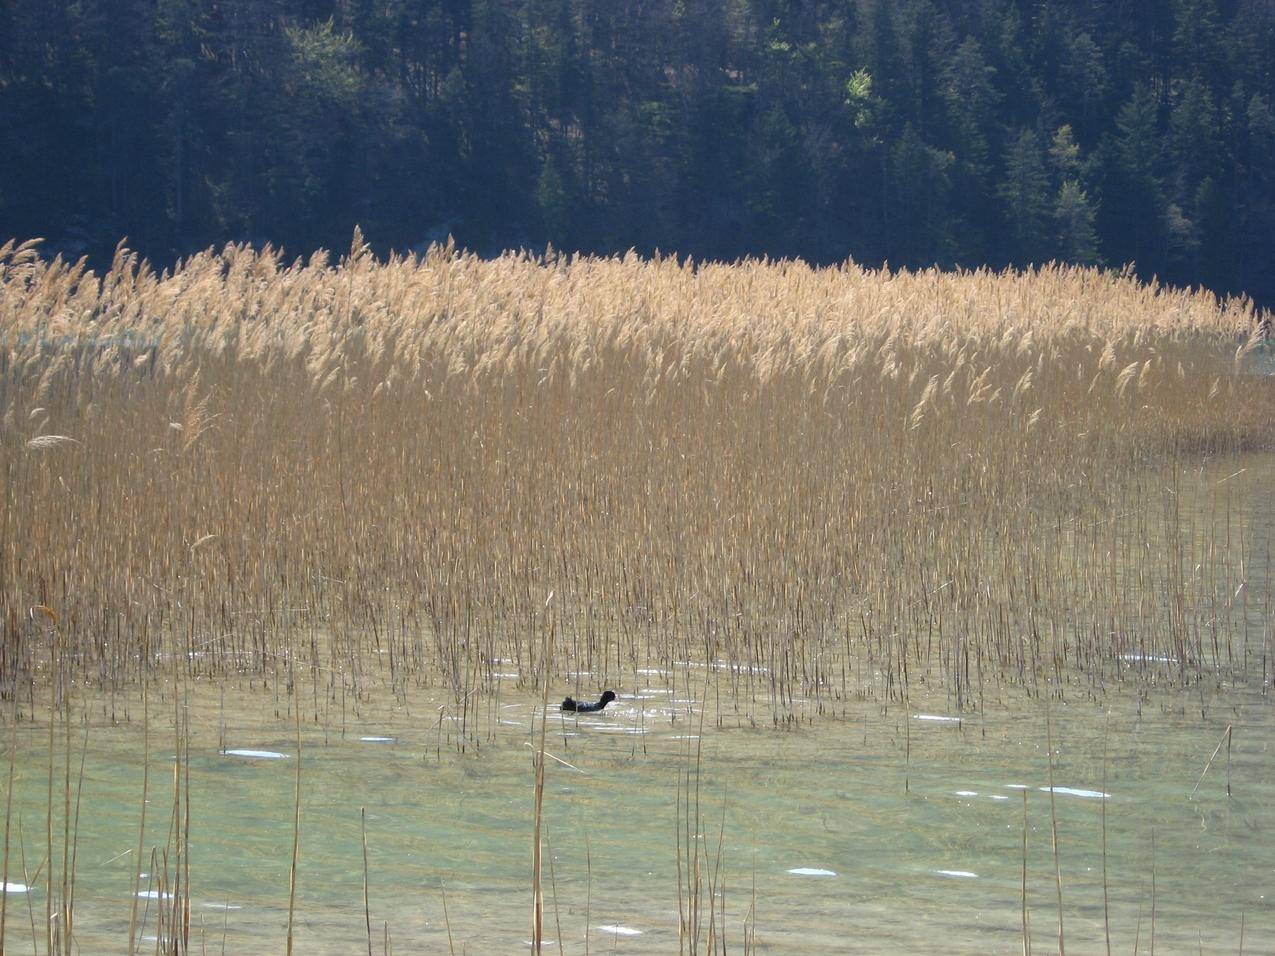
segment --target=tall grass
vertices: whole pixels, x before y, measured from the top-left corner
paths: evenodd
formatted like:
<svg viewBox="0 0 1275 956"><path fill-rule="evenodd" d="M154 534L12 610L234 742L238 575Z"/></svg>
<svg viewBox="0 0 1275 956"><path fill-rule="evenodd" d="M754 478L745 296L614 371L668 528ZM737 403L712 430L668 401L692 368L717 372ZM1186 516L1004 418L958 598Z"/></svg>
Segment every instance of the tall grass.
<svg viewBox="0 0 1275 956"><path fill-rule="evenodd" d="M713 666L724 681L718 720L782 722L836 710L846 698L940 688L960 707L977 705L990 682L1034 686L1053 674L1098 690L1107 682L1164 680L1165 669L1139 666L1153 656L1173 661L1172 679L1189 683L1244 658L1243 623L1231 614L1244 573L1229 509L1183 519L1203 460L1265 446L1275 401L1272 380L1242 373L1262 318L1247 303L1141 284L1129 276L1054 266L1026 274L869 271L764 261L717 265L637 258L478 258L438 246L422 259L375 260L357 240L338 265L229 246L157 274L122 248L105 276L9 244L0 253L0 683L8 695L43 679L51 662L37 607L59 615L60 667L111 688L175 661L185 676L248 673L288 687L303 673L331 700L428 683L447 687L465 720L501 671L595 689L646 667Z"/></svg>

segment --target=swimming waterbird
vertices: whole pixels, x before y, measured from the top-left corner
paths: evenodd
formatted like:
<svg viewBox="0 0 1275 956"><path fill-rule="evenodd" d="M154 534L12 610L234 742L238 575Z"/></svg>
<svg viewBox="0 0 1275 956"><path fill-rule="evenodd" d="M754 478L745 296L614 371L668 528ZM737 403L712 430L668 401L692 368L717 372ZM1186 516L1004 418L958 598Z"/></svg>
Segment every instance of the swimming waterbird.
<svg viewBox="0 0 1275 956"><path fill-rule="evenodd" d="M617 699L615 693L606 689L597 703L578 702L571 697L566 697L562 703L561 708L563 712L590 713L603 711L607 704Z"/></svg>

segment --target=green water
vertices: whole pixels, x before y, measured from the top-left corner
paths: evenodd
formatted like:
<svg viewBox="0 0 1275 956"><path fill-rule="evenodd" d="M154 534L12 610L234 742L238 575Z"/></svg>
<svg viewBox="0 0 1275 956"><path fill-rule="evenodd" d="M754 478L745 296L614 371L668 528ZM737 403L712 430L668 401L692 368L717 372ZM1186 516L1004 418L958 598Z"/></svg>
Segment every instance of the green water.
<svg viewBox="0 0 1275 956"><path fill-rule="evenodd" d="M1023 794L1027 793L1028 903L1036 951L1056 949L1057 918L1044 723L1040 706L1000 705L958 723L914 706L905 730L902 711L871 706L859 716L782 732L701 728L690 703L673 701L652 682L600 717L552 718L546 748L571 766L549 761L544 800L554 874L545 896L547 936L583 953L586 930L597 952L668 953L678 946L677 830L679 778L700 759L698 784L706 850L715 861L720 839L729 950L742 951L744 916L755 905L756 947L765 952L983 952L1021 949ZM1056 807L1066 943L1078 952L1097 951L1103 942L1102 809L1106 803L1108 891L1112 942L1121 952L1150 947L1154 833L1155 931L1159 951L1238 950L1242 918L1247 952L1269 952L1275 924L1275 724L1270 701L1253 692L1224 691L1204 699L1195 691L1163 694L1142 704L1053 703ZM301 834L295 935L299 953L350 953L367 949L359 808L366 807L370 917L378 953L388 927L397 952L447 952L443 889L456 952L516 952L530 938L533 700L509 695L478 754L439 750L434 709L426 698L336 731L303 725ZM273 717L273 697L261 692L235 695L225 729L226 748L278 751L279 759L220 754L220 702L194 694L194 705L215 719L193 723L190 747L192 925L195 945L236 953L281 951L286 928L297 744L287 719ZM135 716L129 724L89 726L76 866L76 937L83 953L126 950L131 870L141 802L142 730ZM9 883L23 882L17 859L19 821L29 872L43 855L47 792L47 728L20 730ZM171 739L155 717L147 846L165 844L171 808ZM28 899L43 939L43 890L9 896L9 943L20 953L32 936ZM1233 727L1228 773L1226 747L1191 795L1227 725ZM802 868L836 875L795 875Z"/></svg>
<svg viewBox="0 0 1275 956"><path fill-rule="evenodd" d="M1045 699L988 679L979 709L957 714L943 695L884 704L879 693L839 704L838 714L786 729L737 727L709 669L688 665L676 674L642 671L603 715L564 717L551 704L547 738L545 896L546 952L670 953L679 947L679 850L686 860L684 799L698 795L701 834L690 841L704 876L716 872L715 931L720 940L723 906L727 952L742 952L746 923L760 953L1022 952L1024 861L1033 952L1057 951L1058 924ZM1049 695L1064 941L1072 952L1105 952L1103 818L1105 808L1107 913L1113 950L1188 952L1275 952L1275 703L1262 687L1272 641L1266 578L1272 526L1269 459L1244 508L1247 628L1236 664L1193 688L1179 688L1173 660L1130 660L1128 666L1163 673L1164 682L1108 686L1101 695L1080 678ZM526 952L531 933L533 783L540 701L512 679L473 706L463 753L452 701L427 690L342 703L302 685L300 838L294 933L297 953L366 953L369 916L375 952L382 952L387 929L395 953L446 953L456 953ZM283 687L245 680L228 686L151 686L149 788L142 870L154 874L171 839L175 706L188 718L191 936L195 953L279 953L285 948L298 748L289 695ZM140 697L77 690L70 738L72 783L84 758L75 870L75 941L81 953L125 952L142 802L144 735ZM5 951L43 952L50 750L47 705L37 701L36 720L2 725L15 740ZM66 735L59 723L54 742L54 856L60 883ZM156 899L142 899L141 951L154 951ZM361 808L366 812L368 915L365 911ZM234 750L270 751L279 757L239 756Z"/></svg>

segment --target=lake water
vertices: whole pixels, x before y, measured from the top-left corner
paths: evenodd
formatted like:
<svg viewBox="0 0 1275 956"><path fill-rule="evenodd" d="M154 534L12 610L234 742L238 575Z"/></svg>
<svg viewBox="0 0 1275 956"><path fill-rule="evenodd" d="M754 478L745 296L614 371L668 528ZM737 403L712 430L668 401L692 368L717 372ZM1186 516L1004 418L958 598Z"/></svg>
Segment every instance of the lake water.
<svg viewBox="0 0 1275 956"><path fill-rule="evenodd" d="M745 915L755 906L756 947L761 952L988 952L1020 949L1024 795L1027 803L1027 897L1035 950L1056 948L1057 920L1045 726L1041 705L1008 700L959 721L935 708L880 710L788 731L701 728L693 703L669 698L654 680L601 715L563 718L552 711L546 749L567 764L549 760L544 803L553 870L546 869L546 936L568 952L598 952L667 953L678 948L678 808L688 769L703 820L702 850L723 877L728 950L742 951ZM1238 949L1243 921L1246 952L1271 952L1275 924L1275 728L1270 701L1254 691L1161 692L1144 701L1052 703L1055 797L1066 943L1078 952L1100 950L1103 941L1102 812L1105 804L1111 942L1122 951L1151 946L1153 874L1156 944L1164 951ZM431 699L347 722L345 733L302 725L302 809L295 934L299 953L350 953L366 948L360 808L366 808L370 915L378 953L387 925L397 952L447 952L449 921L455 952L514 952L530 939L533 700L509 696L481 749L461 755L441 741ZM296 741L286 716L276 719L268 692L234 694L221 751L220 697L196 690L190 739L192 935L214 952L281 952L287 919ZM89 729L76 869L76 937L83 952L119 950L126 939L142 780L140 720L113 726L96 718ZM47 788L47 729L20 730L9 884L20 887L19 828L30 874L42 859ZM148 845L165 846L171 809L171 722L153 718ZM41 880L34 891L9 893L9 937L15 950L44 919ZM1229 725L1233 736L1206 775L1200 776ZM150 888L148 934L159 891Z"/></svg>
<svg viewBox="0 0 1275 956"><path fill-rule="evenodd" d="M1015 685L987 682L980 711L956 713L943 695L886 705L878 697L846 702L838 714L776 730L734 726L710 668L638 672L603 715L566 716L549 707L546 785L545 935L547 952L666 953L678 951L680 910L687 905L687 853L701 861L700 953L708 931L709 877L713 876L714 934L742 953L746 926L758 953L1021 952L1026 833L1026 895L1033 952L1057 951L1058 916L1050 802L1046 702ZM1073 952L1105 952L1103 813L1110 943L1120 951L1275 953L1275 710L1262 682L1270 642L1269 597L1249 588L1249 641L1240 667L1189 688L1177 687L1175 661L1157 658L1125 662L1165 678L1096 691L1079 679L1049 699L1064 940ZM538 743L539 696L511 680L476 705L464 750L447 700L423 690L342 705L302 686L300 840L294 933L298 953L366 952L369 920L374 951L419 952L510 953L528 949L531 933L533 753ZM191 942L197 952L281 953L286 933L298 745L285 688L244 680L228 686L153 684L150 693L150 790L143 871L155 872L171 839L175 698L188 716ZM137 691L109 696L80 689L73 709L71 777L85 758L75 872L75 941L84 953L126 950L143 782L143 708ZM43 948L49 763L48 715L37 708L37 720L3 727L16 741L5 942L16 952ZM1258 493L1244 505L1249 574L1270 555L1271 496ZM142 951L151 951L163 890L152 875L141 884ZM54 854L60 873L65 736L59 724L55 741ZM368 907L365 915L362 810L366 813ZM686 801L701 820L687 841Z"/></svg>

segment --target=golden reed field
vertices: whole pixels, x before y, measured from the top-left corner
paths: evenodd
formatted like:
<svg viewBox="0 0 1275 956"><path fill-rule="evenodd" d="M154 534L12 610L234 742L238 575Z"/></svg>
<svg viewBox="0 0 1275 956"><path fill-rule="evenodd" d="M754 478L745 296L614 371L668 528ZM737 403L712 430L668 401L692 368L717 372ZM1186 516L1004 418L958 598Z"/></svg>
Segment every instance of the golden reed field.
<svg viewBox="0 0 1275 956"><path fill-rule="evenodd" d="M152 669L196 677L254 675L290 683L300 675L332 699L435 685L468 710L502 680L587 694L656 666L689 675L716 672L718 721L787 722L838 710L840 700L902 697L922 687L975 707L989 688L1058 679L1098 694L1109 682L1198 681L1264 653L1270 617L1270 581L1249 581L1228 491L1247 480L1237 457L1270 448L1275 378L1248 373L1264 318L1245 303L1141 284L1127 275L1061 267L1021 273L894 272L764 261L699 265L668 259L505 256L489 261L438 246L423 258L376 260L358 238L338 265L233 246L198 255L160 275L122 250L107 275L39 257L32 243L0 250L0 684L22 709L55 674L106 689L132 684Z"/></svg>

